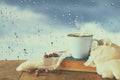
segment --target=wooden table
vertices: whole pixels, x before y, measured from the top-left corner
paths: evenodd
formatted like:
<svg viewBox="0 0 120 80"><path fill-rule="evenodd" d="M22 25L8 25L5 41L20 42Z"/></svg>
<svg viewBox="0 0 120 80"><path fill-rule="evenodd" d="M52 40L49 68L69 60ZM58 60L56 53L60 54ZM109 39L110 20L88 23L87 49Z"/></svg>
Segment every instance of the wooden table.
<svg viewBox="0 0 120 80"><path fill-rule="evenodd" d="M11 60L5 61L1 60L0 63L0 80L116 80L114 79L104 79L95 72L90 73L92 72L75 71L63 71L60 73L41 73L40 76L36 77L34 74L30 74L25 72L16 72L15 70L18 65L24 61L20 60Z"/></svg>

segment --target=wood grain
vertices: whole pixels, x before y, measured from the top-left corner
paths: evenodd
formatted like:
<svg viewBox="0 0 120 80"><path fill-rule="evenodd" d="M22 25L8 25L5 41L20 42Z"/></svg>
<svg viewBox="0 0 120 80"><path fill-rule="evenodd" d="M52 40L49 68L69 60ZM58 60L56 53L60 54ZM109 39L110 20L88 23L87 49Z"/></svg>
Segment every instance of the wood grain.
<svg viewBox="0 0 120 80"><path fill-rule="evenodd" d="M82 61L68 60L64 60L60 66L59 65L58 69L63 70L77 71L81 71L90 72L96 72L96 68L95 67L91 67L87 66L88 67L84 66L84 62L86 61Z"/></svg>
<svg viewBox="0 0 120 80"><path fill-rule="evenodd" d="M0 60L0 80L18 80L19 76L20 76L21 72L16 72L15 68L16 70L16 66L17 66L24 61L17 61L19 60L15 61L14 60L6 61L2 60L1 62Z"/></svg>
<svg viewBox="0 0 120 80"><path fill-rule="evenodd" d="M75 71L71 72L65 71L67 72L58 73L60 74L56 73L58 74L54 73L42 73L37 77L33 74L24 73L21 77L20 80L116 80L114 79L107 79L109 78L105 79L104 79L99 75L95 73L83 72L80 71L74 72Z"/></svg>
<svg viewBox="0 0 120 80"><path fill-rule="evenodd" d="M61 73L41 73L37 78L34 74L30 74L26 72L16 72L15 70L17 66L23 62L24 62L23 60L19 61L20 60L12 60L8 61L0 61L0 80L116 80L114 79L104 79L99 75L95 72L86 72L80 70L83 69L88 69L89 71L89 68L87 67L81 67L83 68L80 67L76 67L79 65L80 63L80 65L84 63L85 62L78 62L80 61L76 62L76 60L74 63L70 61L71 62L67 61L62 62L64 63L57 69L63 69L63 70L67 68L68 70L70 69L70 71L62 71ZM68 64L74 64L70 66L69 65L69 69L68 68ZM92 70L90 66L90 68L91 70L94 71L94 69ZM76 71L72 70L75 69L76 69ZM65 65L67 66L62 66ZM81 69L80 69L78 68L82 68Z"/></svg>

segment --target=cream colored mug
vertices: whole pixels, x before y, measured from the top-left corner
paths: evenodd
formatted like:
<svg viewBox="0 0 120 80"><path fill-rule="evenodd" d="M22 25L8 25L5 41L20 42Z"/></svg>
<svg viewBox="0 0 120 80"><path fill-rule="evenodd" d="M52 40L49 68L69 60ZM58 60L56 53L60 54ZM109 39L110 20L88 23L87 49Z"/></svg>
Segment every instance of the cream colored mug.
<svg viewBox="0 0 120 80"><path fill-rule="evenodd" d="M77 33L73 34L69 34L67 35L68 37L68 41L70 52L73 58L78 59L84 59L88 58L88 57L90 54L91 47L92 45L92 41L94 41L94 39L92 39L93 34L92 36L92 34L84 33Z"/></svg>

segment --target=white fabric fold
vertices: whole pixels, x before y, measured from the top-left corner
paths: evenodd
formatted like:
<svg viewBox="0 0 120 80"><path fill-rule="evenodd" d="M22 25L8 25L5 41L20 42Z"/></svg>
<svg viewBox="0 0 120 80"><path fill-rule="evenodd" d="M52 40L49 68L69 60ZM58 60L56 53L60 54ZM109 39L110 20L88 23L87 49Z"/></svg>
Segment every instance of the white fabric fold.
<svg viewBox="0 0 120 80"><path fill-rule="evenodd" d="M96 67L97 73L103 77L104 78L111 78L115 77L116 79L120 79L120 46L117 45L113 43L108 39L101 39L100 41L100 45L99 45L91 51L89 58L84 64L86 66Z"/></svg>

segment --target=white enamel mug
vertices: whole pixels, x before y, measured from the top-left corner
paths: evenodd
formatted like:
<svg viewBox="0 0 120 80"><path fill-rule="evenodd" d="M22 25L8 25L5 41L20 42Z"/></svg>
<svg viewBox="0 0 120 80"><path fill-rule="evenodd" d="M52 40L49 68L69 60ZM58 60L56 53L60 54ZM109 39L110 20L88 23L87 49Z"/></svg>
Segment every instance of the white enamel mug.
<svg viewBox="0 0 120 80"><path fill-rule="evenodd" d="M73 34L68 34L67 37L68 35L68 40L70 52L73 58L78 59L83 59L88 58L88 57L90 54L91 47L93 39L92 38L93 35L91 34L83 33L79 34L81 33L77 33Z"/></svg>

